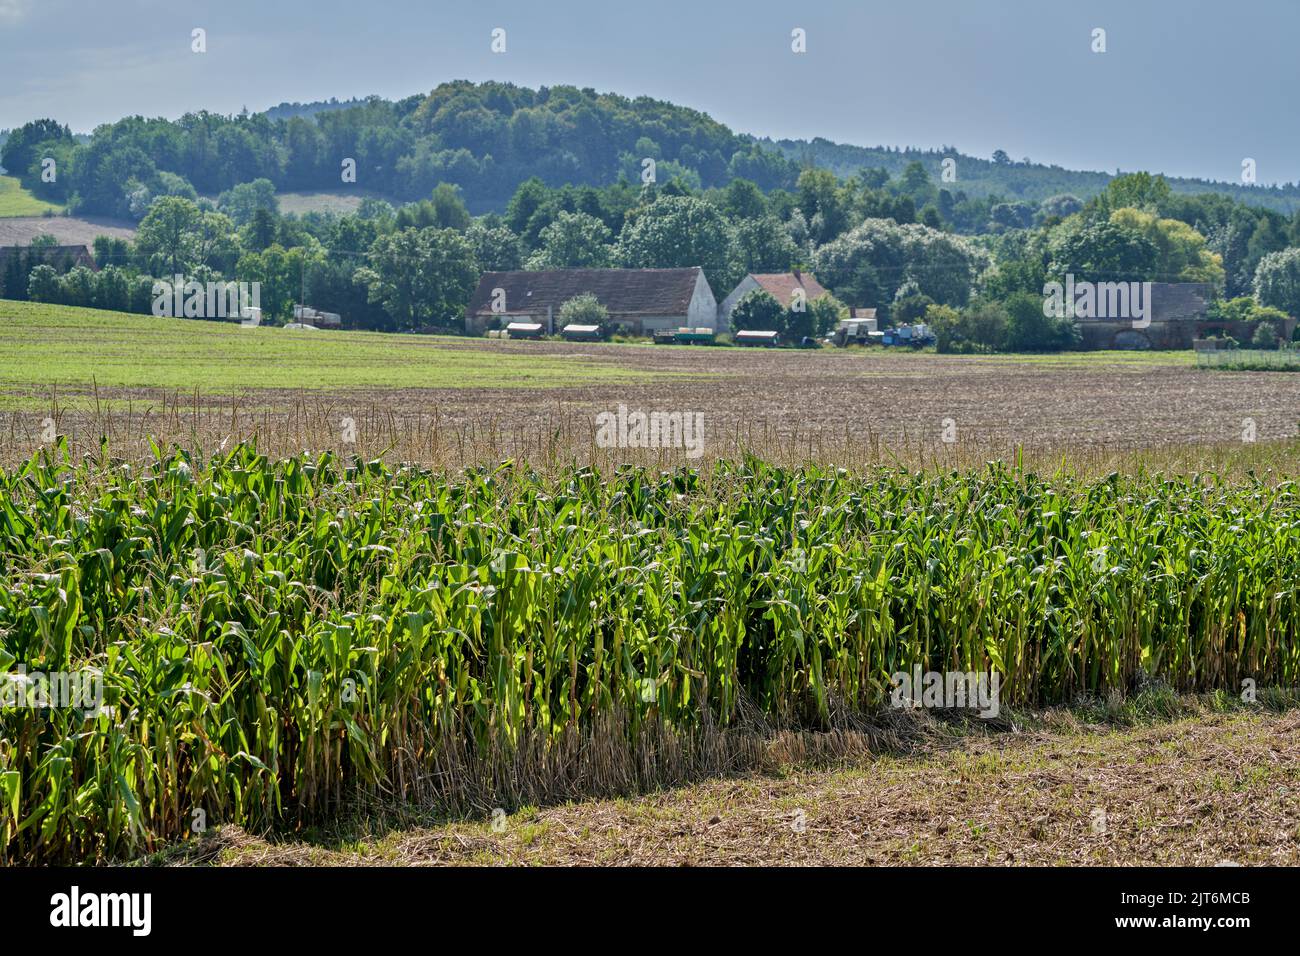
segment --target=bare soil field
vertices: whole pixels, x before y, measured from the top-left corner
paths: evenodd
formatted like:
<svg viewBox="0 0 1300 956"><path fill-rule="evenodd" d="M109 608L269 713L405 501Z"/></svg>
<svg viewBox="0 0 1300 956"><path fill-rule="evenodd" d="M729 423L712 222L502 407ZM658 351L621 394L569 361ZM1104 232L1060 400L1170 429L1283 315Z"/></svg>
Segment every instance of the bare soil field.
<svg viewBox="0 0 1300 956"><path fill-rule="evenodd" d="M91 247L95 238L101 234L117 238L133 238L135 234L135 224L128 221L101 217L36 216L0 218L0 246L26 246L39 235L53 235L60 245L75 245L82 244Z"/></svg>
<svg viewBox="0 0 1300 956"><path fill-rule="evenodd" d="M559 406L585 419L623 403L631 409L699 411L717 436L766 428L788 437L873 436L890 445L942 442L944 419L952 419L958 442L968 440L1029 447L1098 446L1129 448L1242 441L1243 419L1253 419L1257 441L1296 436L1300 409L1300 376L1197 370L1184 355L1133 356L1115 353L1080 353L1059 357L991 357L825 350L809 351L749 349L477 342L465 346L494 348L506 353L535 352L604 364L615 363L651 373L655 382L606 384L539 391L467 389L336 394L335 401L373 400L405 416L438 407L445 418L467 422L489 411L502 424L544 427Z"/></svg>
<svg viewBox="0 0 1300 956"><path fill-rule="evenodd" d="M667 464L686 459L681 449L598 447L596 416L604 412L677 413L700 421L703 461L750 452L778 461L813 459L847 465L901 462L953 467L1021 457L1032 466L1058 465L1066 454L1096 470L1118 468L1135 455L1156 456L1161 466L1191 472L1221 466L1281 469L1277 450L1299 457L1300 374L1197 368L1192 353L1072 353L1036 356L957 356L874 349L780 350L601 343L525 342L442 336L240 328L228 325L0 301L0 458L23 459L59 434L86 451L108 439L116 454L147 452L149 438L210 450L254 436L269 454L326 449L453 466L515 457Z"/></svg>
<svg viewBox="0 0 1300 956"><path fill-rule="evenodd" d="M941 459L1083 454L1099 458L1147 450L1209 450L1240 456L1297 435L1300 375L1196 369L1185 356L1132 356L1113 353L1042 357L977 357L916 354L492 342L443 338L439 348L571 361L586 384L477 385L471 373L462 386L334 386L327 372L282 388L271 374L263 386L222 393L205 390L201 374L194 376L194 390L108 386L66 381L6 387L11 422L0 412L0 441L28 450L39 423L53 415L60 433L97 440L98 435L201 437L206 447L256 434L270 449L337 447L344 418L354 423L356 450L433 460L455 447L457 460L592 451L597 413L626 409L701 414L708 457L749 450L786 459L806 457L835 461ZM395 341L391 361L398 367L405 357Z"/></svg>

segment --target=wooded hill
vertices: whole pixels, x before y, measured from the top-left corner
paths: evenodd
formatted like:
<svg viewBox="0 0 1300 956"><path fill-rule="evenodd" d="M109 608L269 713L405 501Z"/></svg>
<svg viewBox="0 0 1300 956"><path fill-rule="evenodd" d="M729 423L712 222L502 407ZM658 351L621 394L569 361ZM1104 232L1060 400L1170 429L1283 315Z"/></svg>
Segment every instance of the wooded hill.
<svg viewBox="0 0 1300 956"><path fill-rule="evenodd" d="M655 159L658 183L678 180L691 189L723 186L735 178L749 179L764 190L794 187L801 168L813 164L845 177L877 168L897 177L911 161L920 161L938 184L944 157L954 158L959 176L951 188L973 198L1000 196L1012 201L1038 201L1064 193L1087 199L1103 190L1111 175L1015 161L1003 154L984 160L954 151L851 146L827 141L762 140L734 131L697 110L646 97L633 98L569 86L530 89L507 83L455 81L441 84L430 93L392 101L381 99L282 104L265 112L228 116L199 111L174 120L129 117L97 128L87 143L54 120L13 130L0 161L40 197L83 213L138 218L156 195L214 194L263 177L280 192L345 189L344 162L355 161L356 185L400 202L425 198L443 181L458 185L471 212L502 210L521 183L535 176L548 185L605 186L624 178L639 184L645 158ZM1176 193L1216 192L1288 214L1300 207L1300 186L1252 187L1175 178L1167 181ZM40 182L40 161L55 157L60 173L55 183Z"/></svg>

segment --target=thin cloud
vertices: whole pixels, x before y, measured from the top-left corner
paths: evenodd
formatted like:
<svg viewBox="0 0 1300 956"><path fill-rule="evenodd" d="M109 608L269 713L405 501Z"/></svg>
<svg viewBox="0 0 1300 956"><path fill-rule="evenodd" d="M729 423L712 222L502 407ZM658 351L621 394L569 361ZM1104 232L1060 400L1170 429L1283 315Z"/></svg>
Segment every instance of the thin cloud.
<svg viewBox="0 0 1300 956"><path fill-rule="evenodd" d="M25 18L32 8L31 0L0 0L0 20L9 23L15 23Z"/></svg>

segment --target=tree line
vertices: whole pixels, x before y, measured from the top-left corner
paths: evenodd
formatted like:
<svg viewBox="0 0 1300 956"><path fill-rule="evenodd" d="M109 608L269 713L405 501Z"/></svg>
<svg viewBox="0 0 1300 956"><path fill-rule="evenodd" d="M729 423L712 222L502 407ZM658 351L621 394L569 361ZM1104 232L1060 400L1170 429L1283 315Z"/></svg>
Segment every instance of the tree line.
<svg viewBox="0 0 1300 956"><path fill-rule="evenodd" d="M520 183L501 211L472 216L460 188L444 181L416 202L399 206L369 197L352 214L281 215L274 182L266 178L238 184L207 200L192 193L151 197L133 241L102 238L94 244L99 272L43 261L39 249L11 259L1 279L4 296L145 312L153 278L229 279L261 283L264 315L270 321L287 320L296 301L343 314L348 327L397 330L457 328L479 273L492 270L603 267L656 268L701 266L720 300L749 272L810 271L844 305L876 308L883 322L933 321L942 349L1067 349L1077 338L1068 325L1041 315L1045 284L1068 275L1091 281L1204 282L1226 302L1300 315L1300 220L1213 194L1187 196L1174 193L1163 178L1142 173L1119 177L1088 201L1064 195L1039 204L1028 214L977 235L963 235L941 211L943 189L918 163L894 177L878 169L843 178L820 168L803 169L788 189L734 177L723 186L697 187L677 177L663 184L620 179L610 185L549 185L538 176ZM808 327L805 315L782 319L789 333L820 334L831 315L823 310ZM759 315L752 322L770 325L777 320Z"/></svg>

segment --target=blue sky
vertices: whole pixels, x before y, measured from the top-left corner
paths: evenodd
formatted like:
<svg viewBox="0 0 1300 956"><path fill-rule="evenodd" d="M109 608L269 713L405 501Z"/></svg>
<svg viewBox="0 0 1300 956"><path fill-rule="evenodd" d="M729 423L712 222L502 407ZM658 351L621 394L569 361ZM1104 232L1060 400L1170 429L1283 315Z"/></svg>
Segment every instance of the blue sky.
<svg viewBox="0 0 1300 956"><path fill-rule="evenodd" d="M631 95L651 95L702 110L739 131L778 137L823 137L863 145L951 146L984 157L1001 148L1014 157L1085 169L1141 169L1237 181L1244 157L1256 159L1260 183L1299 180L1300 4L1293 0L1259 0L1246 4L1185 0L1068 3L1049 0L838 0L719 2L580 0L453 3L423 0L0 0L0 129L49 114L82 132L127 114L177 116L189 110L263 109L278 103L372 94L395 97L426 91L448 78L497 79L532 86L567 83ZM507 53L492 54L489 35L496 26L507 30ZM790 31L797 26L807 33L807 54L790 52ZM194 26L208 30L208 53L189 51ZM1091 33L1105 28L1107 52L1093 54Z"/></svg>

